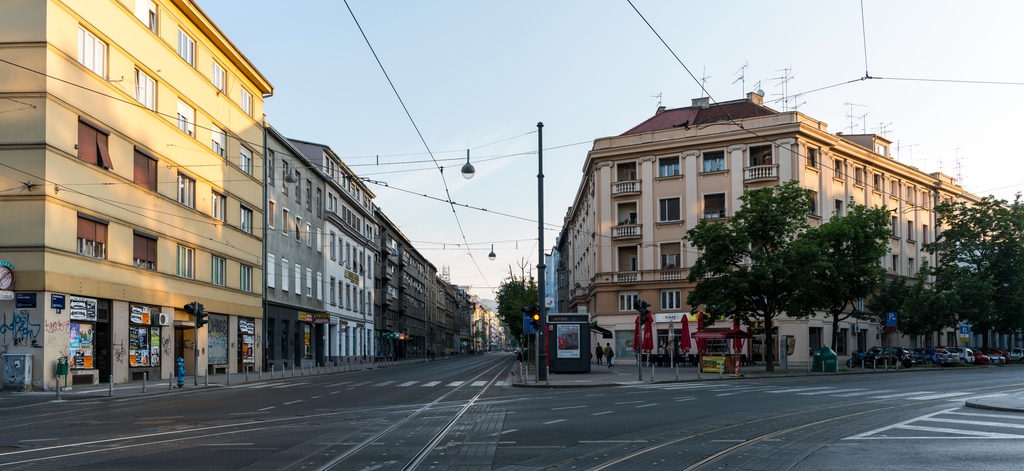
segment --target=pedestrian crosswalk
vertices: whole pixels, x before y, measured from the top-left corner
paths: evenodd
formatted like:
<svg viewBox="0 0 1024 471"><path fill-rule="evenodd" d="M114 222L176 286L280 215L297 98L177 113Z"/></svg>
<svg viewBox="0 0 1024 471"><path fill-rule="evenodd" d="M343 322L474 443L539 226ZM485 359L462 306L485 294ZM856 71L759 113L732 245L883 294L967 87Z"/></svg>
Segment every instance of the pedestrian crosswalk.
<svg viewBox="0 0 1024 471"><path fill-rule="evenodd" d="M322 385L323 388L332 389L353 389L365 387L392 388L399 388L422 387L426 388L443 387L456 388L462 386L476 388L487 386L489 381L480 380L472 381L457 380L447 381L425 381L413 380L401 382L390 380L388 381L364 381L360 382L344 381L331 383ZM261 389L265 388L276 389L285 389L311 385L309 381L285 381L256 382L230 386L235 388ZM503 387L511 384L512 380L502 380L492 383L496 387Z"/></svg>
<svg viewBox="0 0 1024 471"><path fill-rule="evenodd" d="M932 391L912 390L902 391L887 389L854 388L831 386L806 386L764 385L752 386L748 383L731 385L719 383L663 383L657 384L632 385L628 387L649 390L655 390L703 393L713 394L717 396L733 396L743 394L772 394L804 396L835 397L865 399L900 399L924 401L931 400L947 399L951 401L957 401L965 399L969 396L975 396L980 393L957 391Z"/></svg>

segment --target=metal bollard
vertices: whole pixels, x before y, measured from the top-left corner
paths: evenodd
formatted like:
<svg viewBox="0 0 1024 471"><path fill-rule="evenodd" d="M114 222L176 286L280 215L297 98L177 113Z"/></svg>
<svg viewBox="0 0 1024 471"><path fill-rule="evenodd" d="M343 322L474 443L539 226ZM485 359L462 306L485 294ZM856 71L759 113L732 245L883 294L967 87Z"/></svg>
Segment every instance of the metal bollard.
<svg viewBox="0 0 1024 471"><path fill-rule="evenodd" d="M56 400L59 401L61 400L61 390L59 376L57 380L56 395Z"/></svg>
<svg viewBox="0 0 1024 471"><path fill-rule="evenodd" d="M262 381L262 367L258 372L258 380L261 381Z"/></svg>
<svg viewBox="0 0 1024 471"><path fill-rule="evenodd" d="M246 365L246 367L244 367L245 375L245 382L247 382L249 381L248 377L249 369Z"/></svg>
<svg viewBox="0 0 1024 471"><path fill-rule="evenodd" d="M226 384L228 385L232 384L230 382L230 378L231 374L229 370L227 368L226 371Z"/></svg>
<svg viewBox="0 0 1024 471"><path fill-rule="evenodd" d="M209 386L209 375L208 373L204 375L204 386Z"/></svg>
<svg viewBox="0 0 1024 471"><path fill-rule="evenodd" d="M148 372L144 372L143 375L142 389L142 393L145 393L147 384Z"/></svg>
<svg viewBox="0 0 1024 471"><path fill-rule="evenodd" d="M275 372L275 368L276 369L274 365L271 365L270 374L271 375L271 379L274 379Z"/></svg>
<svg viewBox="0 0 1024 471"><path fill-rule="evenodd" d="M114 383L113 379L113 375L109 375L108 392L108 397L112 397L113 395L113 387Z"/></svg>
<svg viewBox="0 0 1024 471"><path fill-rule="evenodd" d="M173 388L173 381L174 377L173 375L169 375L169 390L172 390Z"/></svg>
<svg viewBox="0 0 1024 471"><path fill-rule="evenodd" d="M293 362L292 369L292 375L290 376L294 377L295 375L295 366Z"/></svg>

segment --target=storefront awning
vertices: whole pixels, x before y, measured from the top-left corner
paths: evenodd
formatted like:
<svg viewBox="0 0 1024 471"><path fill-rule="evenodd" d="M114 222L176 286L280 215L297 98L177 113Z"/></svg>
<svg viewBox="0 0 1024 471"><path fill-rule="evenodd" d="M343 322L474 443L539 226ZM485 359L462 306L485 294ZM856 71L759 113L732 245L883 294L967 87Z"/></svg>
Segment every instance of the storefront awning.
<svg viewBox="0 0 1024 471"><path fill-rule="evenodd" d="M753 339L753 335L748 332L742 330L724 329L704 329L691 334L692 337L696 339L734 339L738 338L743 339Z"/></svg>
<svg viewBox="0 0 1024 471"><path fill-rule="evenodd" d="M592 332L597 332L602 334L602 338L609 339L613 337L611 331L607 329L591 324L590 328Z"/></svg>

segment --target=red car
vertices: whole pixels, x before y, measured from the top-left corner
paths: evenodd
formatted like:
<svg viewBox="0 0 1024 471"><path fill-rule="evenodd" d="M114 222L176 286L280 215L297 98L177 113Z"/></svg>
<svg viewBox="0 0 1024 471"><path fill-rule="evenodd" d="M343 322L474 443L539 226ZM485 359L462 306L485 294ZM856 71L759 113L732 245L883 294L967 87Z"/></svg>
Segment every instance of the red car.
<svg viewBox="0 0 1024 471"><path fill-rule="evenodd" d="M974 354L975 361L974 365L987 365L992 363L992 361L988 355L984 354L979 351L975 351Z"/></svg>

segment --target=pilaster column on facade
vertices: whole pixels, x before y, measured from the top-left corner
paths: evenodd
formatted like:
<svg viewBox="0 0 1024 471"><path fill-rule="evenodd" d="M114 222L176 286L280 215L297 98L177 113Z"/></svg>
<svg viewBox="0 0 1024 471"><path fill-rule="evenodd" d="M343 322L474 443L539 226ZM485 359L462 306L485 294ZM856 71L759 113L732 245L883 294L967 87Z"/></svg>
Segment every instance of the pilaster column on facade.
<svg viewBox="0 0 1024 471"><path fill-rule="evenodd" d="M690 150L681 154L684 183L684 216L686 230L692 229L700 220L699 216L702 203L699 198L697 176L698 178L700 151ZM695 249L690 241L684 241L681 252L681 267L691 267L693 262L696 258Z"/></svg>
<svg viewBox="0 0 1024 471"><path fill-rule="evenodd" d="M641 209L641 236L642 244L638 245L639 270L651 269L655 267L654 258L654 240L655 224L657 220L657 212L658 202L654 190L654 182L657 169L655 156L646 156L639 159L641 184L641 197L640 201Z"/></svg>
<svg viewBox="0 0 1024 471"><path fill-rule="evenodd" d="M774 141L774 143L777 147L778 151L778 158L777 158L779 181L784 182L795 179L798 180L800 172L794 172L793 168L799 168L799 159L793 151L793 147L796 142L796 138L785 138Z"/></svg>
<svg viewBox="0 0 1024 471"><path fill-rule="evenodd" d="M612 176L612 171L615 162L609 161L595 163L595 202L599 212L595 221L598 238L607 237L609 241L613 233L612 228L616 223L611 195L613 181ZM611 272L613 268L612 246L608 243L599 243L600 251L598 257L601 266L595 268L597 272Z"/></svg>
<svg viewBox="0 0 1024 471"><path fill-rule="evenodd" d="M744 152L748 149L744 143L727 147L727 153L729 157L728 169L731 183L729 191L732 203L731 207L726 209L727 216L731 217L741 206L741 201L739 197L742 195L744 184L743 180L744 166Z"/></svg>

